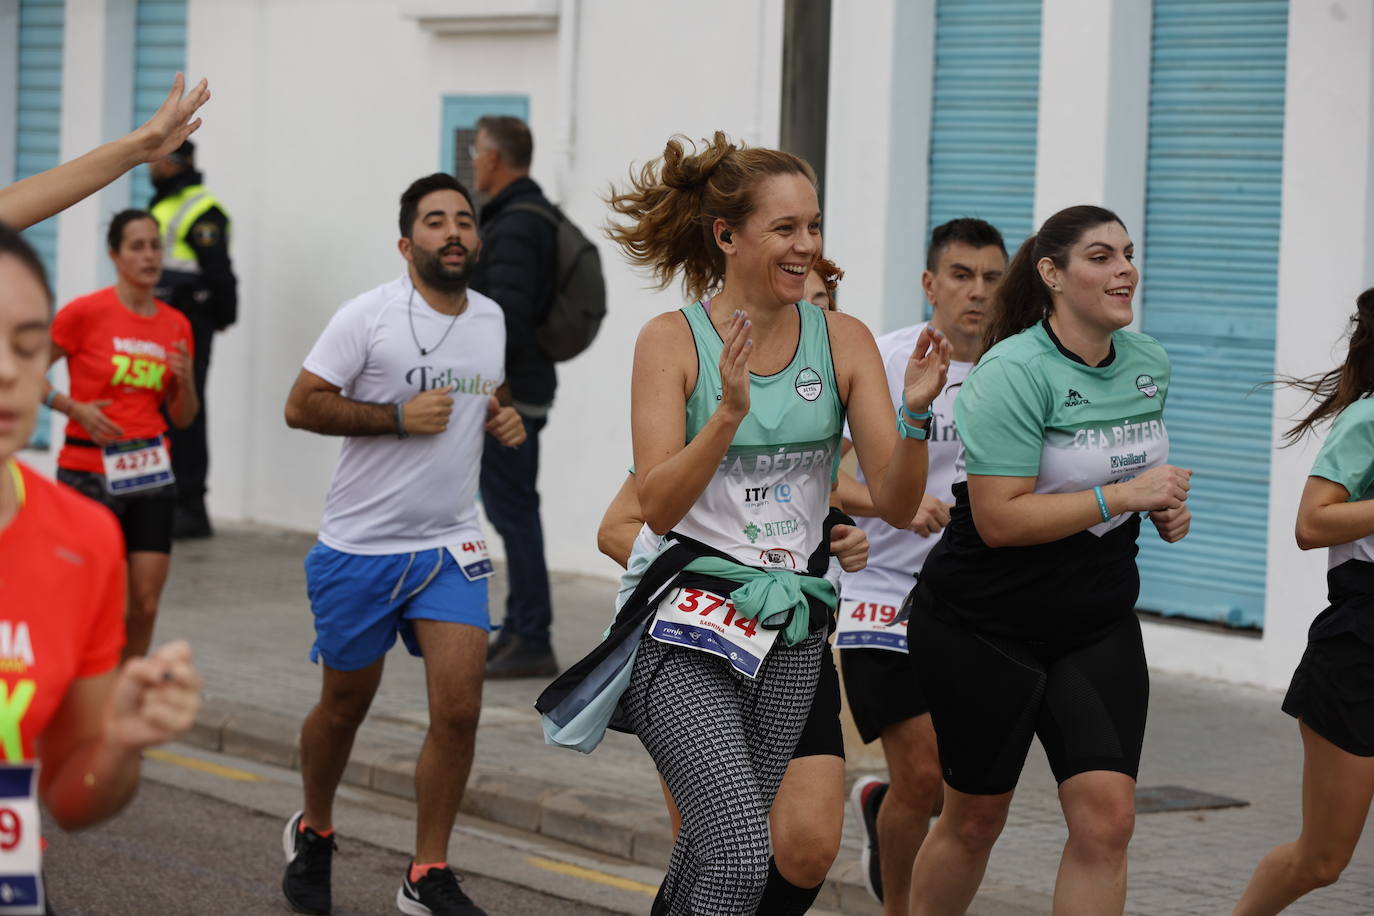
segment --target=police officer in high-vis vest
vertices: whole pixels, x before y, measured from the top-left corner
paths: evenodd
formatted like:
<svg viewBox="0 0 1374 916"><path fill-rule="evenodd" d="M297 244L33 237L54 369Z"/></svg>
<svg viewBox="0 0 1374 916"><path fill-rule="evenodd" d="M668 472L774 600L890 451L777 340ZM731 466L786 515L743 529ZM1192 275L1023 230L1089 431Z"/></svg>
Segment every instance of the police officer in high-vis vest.
<svg viewBox="0 0 1374 916"><path fill-rule="evenodd" d="M212 532L204 502L209 459L207 437L205 388L214 334L234 324L237 314L236 282L229 255L230 222L226 211L203 184L203 177L194 164L194 145L188 140L168 156L150 163L150 174L156 191L149 209L161 229L163 248L163 271L155 296L184 313L191 322L194 338L194 373L201 409L191 427L171 430L172 462L179 496L174 533L178 537L209 537Z"/></svg>

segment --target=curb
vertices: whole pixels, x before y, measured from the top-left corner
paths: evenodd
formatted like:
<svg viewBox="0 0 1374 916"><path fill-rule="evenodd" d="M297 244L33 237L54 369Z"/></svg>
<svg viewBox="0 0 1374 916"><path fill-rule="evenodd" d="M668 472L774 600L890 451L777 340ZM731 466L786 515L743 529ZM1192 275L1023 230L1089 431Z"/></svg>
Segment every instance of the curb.
<svg viewBox="0 0 1374 916"><path fill-rule="evenodd" d="M622 796L563 786L553 782L473 766L460 811L471 816L647 866L664 868L671 852L671 827L665 808L628 801ZM300 770L299 735L301 719L259 708L207 698L191 729L177 740L187 745L252 761ZM415 801L414 775L418 751L399 751L360 738L355 744L343 775L342 784ZM839 859L831 870L815 906L857 916L881 916L881 907L869 895L862 882L859 862ZM970 913L979 916L1021 916L1048 911L1044 905L1034 905L1024 897L987 888L982 891Z"/></svg>

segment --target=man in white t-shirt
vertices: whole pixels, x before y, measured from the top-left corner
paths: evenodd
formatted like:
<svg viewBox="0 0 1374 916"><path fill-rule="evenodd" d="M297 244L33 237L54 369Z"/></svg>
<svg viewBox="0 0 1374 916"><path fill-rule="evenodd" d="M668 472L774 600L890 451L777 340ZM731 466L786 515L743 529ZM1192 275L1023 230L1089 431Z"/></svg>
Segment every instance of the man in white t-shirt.
<svg viewBox="0 0 1374 916"><path fill-rule="evenodd" d="M928 482L922 505L908 530L894 529L875 517L867 487L842 474L840 493L845 510L856 518L870 540L869 564L862 572L843 575L837 641L849 708L865 744L881 738L891 780L887 785L873 777L858 780L850 797L866 833L863 860L865 882L890 916L907 913L912 864L942 793L942 778L931 717L907 655L906 624L892 625L926 558L949 519L954 498L951 491L961 448L952 408L959 388L981 353L991 295L1007 266L1007 254L999 230L982 220L965 218L944 223L933 231L922 285L933 312L930 325L950 340L953 350L946 387L931 406ZM925 322L881 335L877 341L894 401L901 396L905 364Z"/></svg>
<svg viewBox="0 0 1374 916"><path fill-rule="evenodd" d="M401 197L399 250L408 265L405 274L342 305L308 355L286 403L287 425L345 438L328 493L318 541L305 560L308 591L317 634L310 658L324 663L321 699L305 720L300 738L305 807L288 821L283 839L288 864L282 887L290 905L300 913L331 912L332 804L355 737L380 681L385 655L399 637L426 665L430 725L416 768L417 836L414 859L396 897L402 913L484 916L461 888L447 861L448 843L472 761L489 627L486 579L492 571L474 507L485 431L512 448L524 440L524 429L504 387L505 322L499 305L466 286L480 247L470 194L454 177L440 173L415 181Z"/></svg>

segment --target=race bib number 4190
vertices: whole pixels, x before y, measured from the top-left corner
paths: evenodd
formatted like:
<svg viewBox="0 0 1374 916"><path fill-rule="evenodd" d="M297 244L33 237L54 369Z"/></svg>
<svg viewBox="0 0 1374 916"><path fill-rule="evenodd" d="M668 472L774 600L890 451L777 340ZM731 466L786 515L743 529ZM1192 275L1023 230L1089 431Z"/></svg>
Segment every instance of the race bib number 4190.
<svg viewBox="0 0 1374 916"><path fill-rule="evenodd" d="M838 622L835 644L838 649L861 648L872 648L908 652L907 621L896 623L901 601L877 602L850 600L843 600L839 603Z"/></svg>
<svg viewBox="0 0 1374 916"><path fill-rule="evenodd" d="M725 659L737 670L751 679L756 677L766 655L775 641L779 631L760 627L757 621L740 616L730 598L695 588L680 588L659 604L649 634L660 642L682 646L720 656Z"/></svg>

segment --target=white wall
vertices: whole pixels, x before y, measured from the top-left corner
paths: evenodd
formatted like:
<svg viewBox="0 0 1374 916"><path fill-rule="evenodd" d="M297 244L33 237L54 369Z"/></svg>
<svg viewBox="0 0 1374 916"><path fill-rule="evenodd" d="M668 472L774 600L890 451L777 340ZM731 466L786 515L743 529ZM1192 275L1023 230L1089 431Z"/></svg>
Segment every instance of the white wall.
<svg viewBox="0 0 1374 916"><path fill-rule="evenodd" d="M280 416L284 398L309 347L339 303L396 275L403 267L395 248L397 198L411 179L438 169L441 96L449 94L528 93L536 148L534 177L555 193L558 39L554 32L434 34L384 0L299 0L290 4L252 0L190 0L187 68L211 77L214 96L197 140L199 162L233 217L235 265L240 279L240 323L220 338L211 377L211 513L306 529L316 527L338 442L287 429ZM631 164L658 155L671 133L705 137L718 128L754 143L777 143L782 0L743 5L721 0L698 4L689 18L667 5L604 1L582 4L577 39L574 141L564 206L575 221L597 239L608 212L600 198ZM592 350L561 367L558 400L542 438L541 487L551 568L612 570L595 549L595 527L630 463L627 381L634 337L649 316L681 304L679 291L654 292L602 241L611 313Z"/></svg>

